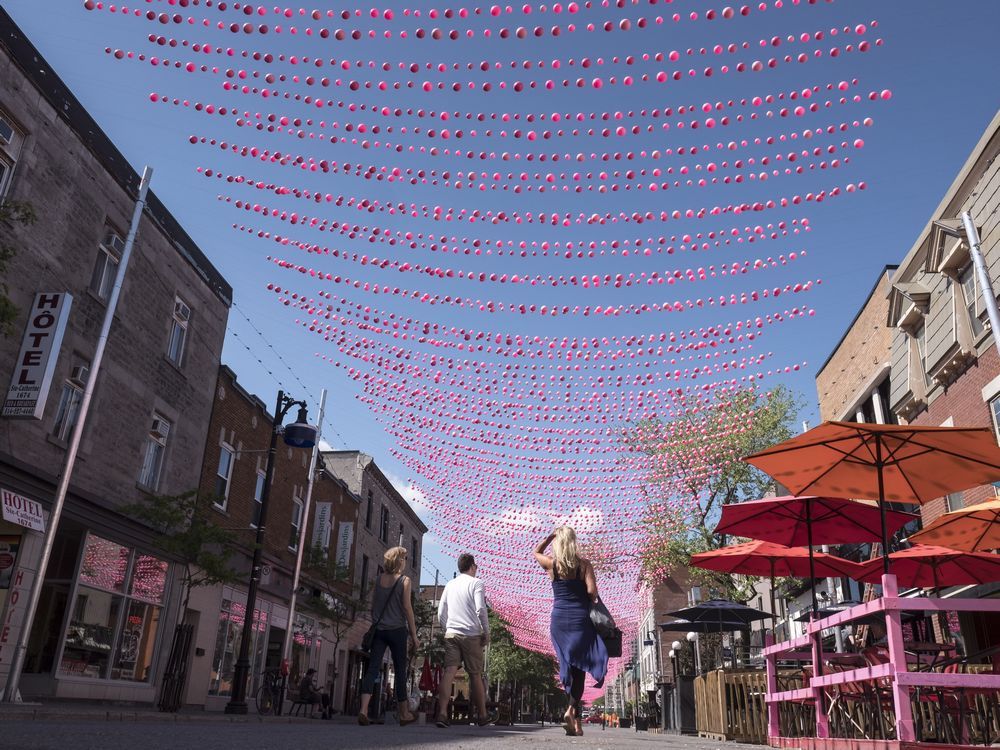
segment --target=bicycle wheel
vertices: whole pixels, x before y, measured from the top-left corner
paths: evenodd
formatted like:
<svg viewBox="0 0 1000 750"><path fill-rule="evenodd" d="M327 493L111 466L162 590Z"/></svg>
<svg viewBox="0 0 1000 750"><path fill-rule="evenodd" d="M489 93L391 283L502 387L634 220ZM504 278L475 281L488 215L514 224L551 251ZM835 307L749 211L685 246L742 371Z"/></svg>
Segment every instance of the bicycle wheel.
<svg viewBox="0 0 1000 750"><path fill-rule="evenodd" d="M263 685L258 691L256 697L256 702L257 710L260 715L267 715L273 712L274 704L274 695L271 688Z"/></svg>

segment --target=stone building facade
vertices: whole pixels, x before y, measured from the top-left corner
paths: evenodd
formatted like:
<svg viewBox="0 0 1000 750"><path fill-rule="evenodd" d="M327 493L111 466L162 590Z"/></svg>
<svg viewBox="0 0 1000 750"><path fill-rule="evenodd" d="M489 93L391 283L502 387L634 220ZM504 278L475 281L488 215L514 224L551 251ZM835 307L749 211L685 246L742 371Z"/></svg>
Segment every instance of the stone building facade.
<svg viewBox="0 0 1000 750"><path fill-rule="evenodd" d="M150 192L103 360L30 641L21 687L22 695L152 702L177 608L177 587L171 563L155 552L155 535L119 512L150 493L175 494L196 488L232 292L230 287L164 205ZM6 13L0 10L0 199L34 206L37 223L6 222L2 230L4 241L16 250L5 277L17 316L14 335L0 338L0 381L11 383L32 303L38 293L68 293L72 298L61 343L51 351L55 370L41 389L44 406L35 417L0 416L0 488L49 509L77 413L133 210L140 178ZM0 583L0 684L5 683L14 644L22 626L28 593L37 565L42 533L0 520L0 545L16 559Z"/></svg>
<svg viewBox="0 0 1000 750"><path fill-rule="evenodd" d="M353 583L366 603L363 614L348 635L347 687L342 704L344 712L356 711L361 674L365 661L359 649L361 639L370 622L370 593L373 583L382 570L381 563L386 550L397 545L404 546L408 551L408 567L402 572L409 576L416 589L420 582L421 554L426 526L378 466L371 456L359 451L323 451L322 456L327 470L343 481L351 492L359 498L358 519L355 539Z"/></svg>

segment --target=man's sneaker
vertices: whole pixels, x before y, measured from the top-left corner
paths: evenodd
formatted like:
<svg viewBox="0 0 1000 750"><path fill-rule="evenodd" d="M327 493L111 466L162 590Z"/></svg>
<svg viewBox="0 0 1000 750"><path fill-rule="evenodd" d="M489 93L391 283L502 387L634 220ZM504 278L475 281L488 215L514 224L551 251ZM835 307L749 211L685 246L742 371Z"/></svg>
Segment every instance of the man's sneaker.
<svg viewBox="0 0 1000 750"><path fill-rule="evenodd" d="M477 722L478 726L483 727L492 725L496 723L498 719L498 714L494 712L488 715L487 717L479 719Z"/></svg>
<svg viewBox="0 0 1000 750"><path fill-rule="evenodd" d="M436 727L444 729L450 727L450 723L448 721L445 717L438 717L436 721Z"/></svg>

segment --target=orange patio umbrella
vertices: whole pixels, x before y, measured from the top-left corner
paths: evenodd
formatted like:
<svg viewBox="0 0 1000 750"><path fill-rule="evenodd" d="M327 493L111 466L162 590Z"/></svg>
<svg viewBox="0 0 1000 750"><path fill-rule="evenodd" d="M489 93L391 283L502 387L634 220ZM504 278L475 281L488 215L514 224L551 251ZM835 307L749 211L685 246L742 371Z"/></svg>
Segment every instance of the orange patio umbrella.
<svg viewBox="0 0 1000 750"><path fill-rule="evenodd" d="M904 586L939 589L946 586L983 584L1000 581L1000 555L990 553L964 552L937 546L918 544L910 548L892 553L890 557L893 562L893 572ZM876 560L859 564L860 581L877 584L881 579L881 567Z"/></svg>
<svg viewBox="0 0 1000 750"><path fill-rule="evenodd" d="M921 531L910 536L909 541L922 544L935 544L952 549L973 552L1000 549L1000 499L963 508L942 515Z"/></svg>
<svg viewBox="0 0 1000 750"><path fill-rule="evenodd" d="M802 578L831 577L847 577L856 578L859 573L857 564L834 555L822 553L813 553L801 547L789 547L771 542L757 540L692 555L690 561L693 566L721 572L769 577L771 582L771 612L776 613L774 598L774 580L776 576L784 576Z"/></svg>
<svg viewBox="0 0 1000 750"><path fill-rule="evenodd" d="M802 434L744 459L771 476L795 494L818 494L878 500L882 515L883 572L889 571L887 528L884 515L886 501L922 503L957 491L1000 480L1000 449L988 428L930 427L839 422L826 422Z"/></svg>

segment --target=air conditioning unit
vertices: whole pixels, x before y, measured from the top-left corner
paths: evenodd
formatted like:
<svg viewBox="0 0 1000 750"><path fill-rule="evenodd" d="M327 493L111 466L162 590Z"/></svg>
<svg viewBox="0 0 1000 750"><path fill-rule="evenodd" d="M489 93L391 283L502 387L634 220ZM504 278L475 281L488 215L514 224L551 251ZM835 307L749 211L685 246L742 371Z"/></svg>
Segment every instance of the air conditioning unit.
<svg viewBox="0 0 1000 750"><path fill-rule="evenodd" d="M169 423L159 418L153 418L150 430L150 434L155 437L165 440L168 436L170 427Z"/></svg>
<svg viewBox="0 0 1000 750"><path fill-rule="evenodd" d="M0 144L6 145L10 145L12 141L15 132L12 124L2 117L0 117Z"/></svg>
<svg viewBox="0 0 1000 750"><path fill-rule="evenodd" d="M115 253L120 257L124 252L125 246L125 240L114 231L108 231L103 243L106 248L113 251Z"/></svg>
<svg viewBox="0 0 1000 750"><path fill-rule="evenodd" d="M190 308L185 303L178 299L175 299L174 315L178 320L186 323L190 320L191 312Z"/></svg>
<svg viewBox="0 0 1000 750"><path fill-rule="evenodd" d="M89 367L85 365L77 365L72 368L69 380L80 385L85 385L89 374Z"/></svg>

